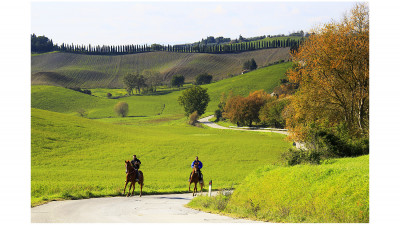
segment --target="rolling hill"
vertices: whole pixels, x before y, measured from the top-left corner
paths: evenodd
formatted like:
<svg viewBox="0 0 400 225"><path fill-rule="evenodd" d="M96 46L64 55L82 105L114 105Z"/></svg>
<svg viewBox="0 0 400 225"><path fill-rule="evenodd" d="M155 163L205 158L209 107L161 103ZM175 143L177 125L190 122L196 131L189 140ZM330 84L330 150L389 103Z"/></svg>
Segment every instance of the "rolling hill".
<svg viewBox="0 0 400 225"><path fill-rule="evenodd" d="M162 115L170 115L183 114L183 108L178 104L177 99L181 95L181 91L176 90L164 95L134 96L126 97L118 99L108 99L105 94L102 97L98 96L92 96L61 87L41 85L34 85L31 89L31 106L35 108L64 113L75 114L77 110L84 109L89 113L88 118L95 118L116 117L112 107L119 101L124 101L128 103L130 107L130 111L128 116L154 116L162 112ZM284 78L286 70L292 65L288 62L258 69L251 72L202 86L208 89L211 101L206 111L211 113L216 110L222 92L228 94L231 90L234 95L248 96L249 92L262 89L268 92L272 92L273 88L279 84L280 79Z"/></svg>
<svg viewBox="0 0 400 225"><path fill-rule="evenodd" d="M239 53L223 54L193 53L159 52L152 52L124 55L105 56L103 55L90 55L56 52L47 54L31 55L31 82L35 85L50 85L68 87L95 88L123 88L121 80L122 76L128 73L141 72L146 69L159 71L164 77L164 81L168 82L174 74L184 75L187 83L193 81L196 75L206 72L214 76L214 80L220 80L241 73L244 61L254 58L260 68L276 61L289 60L289 48L273 48Z"/></svg>

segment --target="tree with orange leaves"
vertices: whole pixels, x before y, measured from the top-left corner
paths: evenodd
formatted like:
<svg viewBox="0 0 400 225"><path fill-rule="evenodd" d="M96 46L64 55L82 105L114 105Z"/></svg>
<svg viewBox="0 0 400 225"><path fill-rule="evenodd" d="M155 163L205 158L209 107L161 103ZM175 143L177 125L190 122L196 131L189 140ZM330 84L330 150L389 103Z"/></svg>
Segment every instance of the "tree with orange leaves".
<svg viewBox="0 0 400 225"><path fill-rule="evenodd" d="M322 127L331 132L336 133L335 128L341 127L351 139L368 138L369 132L369 9L367 3L359 3L339 22L333 22L326 24L312 31L313 35L300 46L297 52L293 52L292 55L295 66L287 72L290 82L299 84L299 89L290 104L285 111L287 126L291 132L291 139L298 141L307 141L315 129Z"/></svg>
<svg viewBox="0 0 400 225"><path fill-rule="evenodd" d="M261 108L267 101L267 100L271 98L267 93L262 90L251 92L248 97L234 96L228 99L224 108L223 116L229 119L232 123L236 123L239 126L247 125L248 126L252 126L253 122L260 122L259 116L259 112Z"/></svg>

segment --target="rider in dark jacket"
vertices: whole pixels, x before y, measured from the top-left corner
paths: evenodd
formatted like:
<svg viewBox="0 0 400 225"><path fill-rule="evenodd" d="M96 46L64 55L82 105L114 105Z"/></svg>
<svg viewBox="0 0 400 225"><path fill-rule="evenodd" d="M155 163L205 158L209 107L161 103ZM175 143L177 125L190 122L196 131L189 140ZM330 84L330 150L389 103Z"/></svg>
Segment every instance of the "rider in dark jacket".
<svg viewBox="0 0 400 225"><path fill-rule="evenodd" d="M203 182L203 176L200 169L204 166L203 165L202 162L198 160L198 156L196 156L195 160L192 162L191 167L192 168L193 168L195 163L198 163L199 173L200 177L199 178L200 182ZM192 175L192 171L189 178L189 183L190 181L190 179Z"/></svg>
<svg viewBox="0 0 400 225"><path fill-rule="evenodd" d="M136 155L133 155L133 158L131 162L133 166L136 170L136 181L139 181L139 170L141 163L141 162L137 157L136 159Z"/></svg>

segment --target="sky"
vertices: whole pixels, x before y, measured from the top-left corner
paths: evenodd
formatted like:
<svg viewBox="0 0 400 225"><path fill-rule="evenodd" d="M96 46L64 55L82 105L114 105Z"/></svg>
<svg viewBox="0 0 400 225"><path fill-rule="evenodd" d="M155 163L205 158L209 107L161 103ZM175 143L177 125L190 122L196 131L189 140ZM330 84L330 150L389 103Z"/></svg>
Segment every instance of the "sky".
<svg viewBox="0 0 400 225"><path fill-rule="evenodd" d="M31 6L31 33L48 37L58 44L65 43L101 45L106 44L112 45L135 44L179 44L196 42L207 36L237 38L241 35L245 37L251 37L265 35L287 34L291 32L301 30L308 31L313 27L319 24L341 19L344 13L352 8L355 3L350 1L338 2L293 2L259 1L252 2L238 1L208 1L204 2L184 1L169 2L165 1L147 2L119 2L101 1L43 2L32 1Z"/></svg>

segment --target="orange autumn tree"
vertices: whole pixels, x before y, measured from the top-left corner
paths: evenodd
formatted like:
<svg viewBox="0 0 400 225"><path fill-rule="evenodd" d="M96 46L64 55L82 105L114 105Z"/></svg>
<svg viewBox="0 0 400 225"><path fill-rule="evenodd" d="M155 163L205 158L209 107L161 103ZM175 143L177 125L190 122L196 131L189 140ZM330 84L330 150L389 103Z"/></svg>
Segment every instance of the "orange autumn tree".
<svg viewBox="0 0 400 225"><path fill-rule="evenodd" d="M260 108L272 97L262 90L251 92L248 97L236 96L230 97L227 101L224 108L223 117L229 119L232 123L236 123L239 127L240 126L246 125L251 127L253 122L260 122L259 115Z"/></svg>
<svg viewBox="0 0 400 225"><path fill-rule="evenodd" d="M369 131L369 9L367 3L358 4L339 22L332 22L324 25L312 31L313 35L300 46L297 52L292 52L292 57L295 64L292 69L288 71L289 82L299 83L299 89L293 98L290 105L285 109L286 125L292 131L290 138L297 141L309 141L315 129L323 128L327 132L339 136L338 130L344 131L349 139L368 139Z"/></svg>

